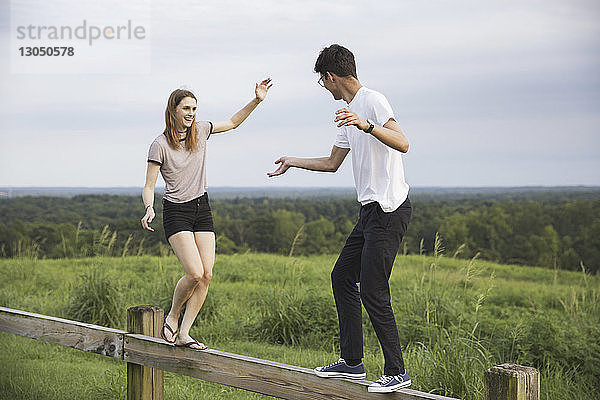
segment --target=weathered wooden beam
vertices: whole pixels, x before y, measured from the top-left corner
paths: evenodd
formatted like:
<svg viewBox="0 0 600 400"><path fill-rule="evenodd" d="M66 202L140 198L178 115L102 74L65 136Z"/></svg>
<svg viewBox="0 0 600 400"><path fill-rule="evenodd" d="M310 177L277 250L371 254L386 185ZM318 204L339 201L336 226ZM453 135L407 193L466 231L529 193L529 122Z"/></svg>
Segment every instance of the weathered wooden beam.
<svg viewBox="0 0 600 400"><path fill-rule="evenodd" d="M530 367L512 364L502 364L491 368L486 371L484 375L485 381L485 392L486 400L539 400L540 387L539 374L537 369Z"/></svg>
<svg viewBox="0 0 600 400"><path fill-rule="evenodd" d="M164 373L162 370L128 362L127 367L127 400L164 400ZM148 336L155 337L159 337L164 315L164 311L159 307L148 305L130 307L127 311L127 328L129 332L142 334Z"/></svg>
<svg viewBox="0 0 600 400"><path fill-rule="evenodd" d="M131 362L230 386L286 399L343 400L353 400L383 398L393 400L452 400L447 397L406 389L390 394L381 395L367 392L367 387L371 382L340 379L327 379L318 377L309 369L211 349L202 351L166 345L163 340L129 333L125 338L124 349L124 361Z"/></svg>
<svg viewBox="0 0 600 400"><path fill-rule="evenodd" d="M43 341L70 347L80 350L100 354L111 357L122 359L123 353L123 337L127 332L95 325L23 311L0 307L0 330L6 332Z"/></svg>
<svg viewBox="0 0 600 400"><path fill-rule="evenodd" d="M128 362L190 376L204 380L286 399L339 400L381 399L392 400L457 400L447 397L406 389L390 394L375 394L367 392L367 387L371 382L363 380L327 379L318 377L309 369L211 349L202 351L168 345L164 340L139 334L131 334L124 331L7 308L0 307L0 330L14 334L122 359Z"/></svg>

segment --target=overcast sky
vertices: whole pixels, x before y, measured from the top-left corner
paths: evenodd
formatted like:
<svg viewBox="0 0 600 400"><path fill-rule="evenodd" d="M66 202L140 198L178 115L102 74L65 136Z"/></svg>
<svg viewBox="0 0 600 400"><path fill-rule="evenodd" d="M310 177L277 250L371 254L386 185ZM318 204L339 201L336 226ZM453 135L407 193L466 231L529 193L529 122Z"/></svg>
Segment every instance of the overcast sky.
<svg viewBox="0 0 600 400"><path fill-rule="evenodd" d="M242 126L227 134L211 137L208 146L208 184L212 186L353 186L350 155L336 175L293 170L278 178L266 178L266 172L274 170L273 161L282 155L327 156L335 139L334 111L345 104L334 101L329 93L317 85L318 75L312 71L320 49L336 42L354 51L360 83L386 95L412 147L404 158L407 183L414 186L600 185L600 3L596 1L357 1L138 1L136 6L118 14L118 23L128 19L144 25L148 30L133 72L119 73L108 69L102 73L24 73L11 69L11 59L22 62L12 38L11 9L22 20L78 25L85 19L115 24L114 7L103 2L3 0L1 4L0 111L0 186L143 186L148 146L164 129L164 110L169 93L180 86L191 88L199 99L197 119L218 121L227 119L253 97L254 83L268 76L275 82L267 98ZM106 62L102 44L92 46L77 44L96 58L97 63ZM122 57L112 57L113 65Z"/></svg>

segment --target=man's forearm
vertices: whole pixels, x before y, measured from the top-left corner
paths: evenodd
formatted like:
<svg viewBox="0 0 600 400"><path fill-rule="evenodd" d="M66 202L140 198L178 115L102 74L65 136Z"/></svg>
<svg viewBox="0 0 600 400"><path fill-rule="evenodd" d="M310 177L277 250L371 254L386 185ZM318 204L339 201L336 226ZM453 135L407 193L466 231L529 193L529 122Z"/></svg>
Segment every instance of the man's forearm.
<svg viewBox="0 0 600 400"><path fill-rule="evenodd" d="M382 143L394 149L404 153L408 152L409 144L408 140L397 123L393 118L389 118L387 122L382 126L373 123L373 128L371 132L367 132L370 127L370 123L366 120L362 119L354 112L345 108L336 111L335 121L338 127L347 126L354 126L358 129L370 134L377 138Z"/></svg>
<svg viewBox="0 0 600 400"><path fill-rule="evenodd" d="M289 160L290 166L305 169L315 171L330 172L334 172L338 169L329 157L307 158L302 158L294 157Z"/></svg>
<svg viewBox="0 0 600 400"><path fill-rule="evenodd" d="M275 161L275 164L280 164L277 170L271 173L267 173L268 177L272 177L284 174L289 168L294 167L315 171L330 172L336 172L339 167L350 150L349 148L341 148L334 145L331 153L329 157L308 158L304 158L284 156Z"/></svg>
<svg viewBox="0 0 600 400"><path fill-rule="evenodd" d="M373 130L371 134L384 144L390 147L403 153L407 152L409 147L409 143L403 133L392 129L377 125L375 125Z"/></svg>

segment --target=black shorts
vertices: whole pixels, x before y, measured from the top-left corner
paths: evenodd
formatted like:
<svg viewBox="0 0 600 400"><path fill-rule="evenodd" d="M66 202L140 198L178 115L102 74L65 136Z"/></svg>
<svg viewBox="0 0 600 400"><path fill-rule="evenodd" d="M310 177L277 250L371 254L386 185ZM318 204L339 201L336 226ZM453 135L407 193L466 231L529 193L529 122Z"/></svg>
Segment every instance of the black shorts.
<svg viewBox="0 0 600 400"><path fill-rule="evenodd" d="M192 231L190 232L203 231L214 232L213 220L208 198L208 193L203 193L205 194L191 201L180 203L176 203L163 199L163 223L165 234L167 241L170 236L181 231Z"/></svg>

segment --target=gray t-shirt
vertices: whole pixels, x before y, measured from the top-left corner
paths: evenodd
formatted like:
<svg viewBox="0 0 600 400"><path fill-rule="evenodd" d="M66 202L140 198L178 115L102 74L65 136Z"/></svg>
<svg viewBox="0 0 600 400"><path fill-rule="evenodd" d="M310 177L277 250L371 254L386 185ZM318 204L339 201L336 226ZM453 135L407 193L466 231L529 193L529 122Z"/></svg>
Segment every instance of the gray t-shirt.
<svg viewBox="0 0 600 400"><path fill-rule="evenodd" d="M169 145L166 137L163 133L155 139L151 145L148 154L148 161L156 163L160 165L160 171L165 183L165 189L164 198L169 201L177 203L187 202L203 195L207 190L205 161L206 157L206 142L212 131L213 126L211 122L207 121L197 121L196 123L198 136L197 140L198 150L197 152L187 150L183 147L174 151Z"/></svg>

